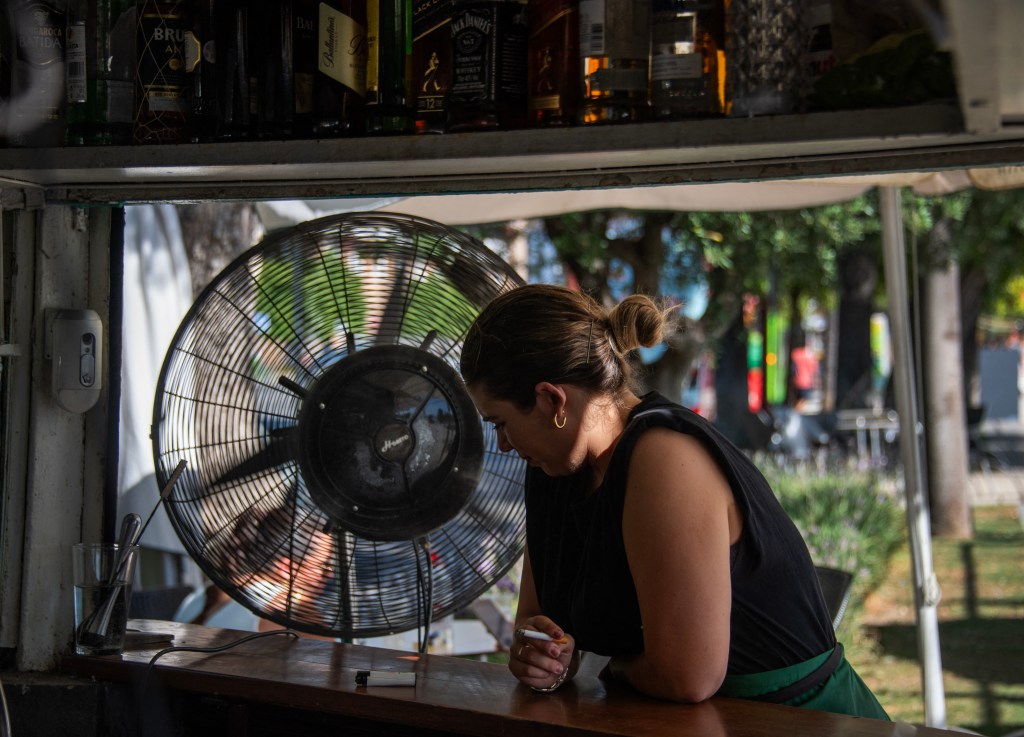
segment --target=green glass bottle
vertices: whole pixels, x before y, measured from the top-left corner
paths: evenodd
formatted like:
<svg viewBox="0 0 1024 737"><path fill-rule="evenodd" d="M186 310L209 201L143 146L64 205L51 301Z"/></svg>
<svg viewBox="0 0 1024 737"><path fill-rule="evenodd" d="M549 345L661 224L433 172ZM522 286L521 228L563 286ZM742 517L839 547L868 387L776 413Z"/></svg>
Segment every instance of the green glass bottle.
<svg viewBox="0 0 1024 737"><path fill-rule="evenodd" d="M412 0L367 0L367 64L366 129L370 134L395 134L412 133L414 125L414 113L409 86L412 51Z"/></svg>
<svg viewBox="0 0 1024 737"><path fill-rule="evenodd" d="M134 105L134 76L136 29L136 6L134 0L75 0L69 8L67 30L67 142L71 145L125 145L131 142Z"/></svg>

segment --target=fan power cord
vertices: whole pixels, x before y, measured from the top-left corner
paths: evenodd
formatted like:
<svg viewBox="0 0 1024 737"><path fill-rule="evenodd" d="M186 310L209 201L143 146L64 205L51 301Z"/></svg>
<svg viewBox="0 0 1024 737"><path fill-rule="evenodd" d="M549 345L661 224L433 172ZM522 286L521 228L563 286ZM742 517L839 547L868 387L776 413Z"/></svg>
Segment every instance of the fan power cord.
<svg viewBox="0 0 1024 737"><path fill-rule="evenodd" d="M175 652L192 652L212 654L223 652L250 641L266 637L281 635L287 635L295 639L299 639L299 634L291 629L279 629L250 634L219 646L171 646L163 649L154 654L148 662L140 685L138 717L139 736L145 736L145 725L142 720L145 713L145 698L151 674L157 661L165 655Z"/></svg>

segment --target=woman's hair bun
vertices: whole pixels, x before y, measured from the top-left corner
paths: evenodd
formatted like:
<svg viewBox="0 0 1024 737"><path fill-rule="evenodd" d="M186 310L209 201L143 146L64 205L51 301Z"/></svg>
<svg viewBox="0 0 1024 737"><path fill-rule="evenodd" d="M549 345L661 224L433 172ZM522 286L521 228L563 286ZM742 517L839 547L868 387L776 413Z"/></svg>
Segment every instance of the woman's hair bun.
<svg viewBox="0 0 1024 737"><path fill-rule="evenodd" d="M621 353L627 353L641 347L649 347L657 345L664 339L666 314L651 298L645 295L632 295L627 297L613 308L608 315L608 321L611 332Z"/></svg>

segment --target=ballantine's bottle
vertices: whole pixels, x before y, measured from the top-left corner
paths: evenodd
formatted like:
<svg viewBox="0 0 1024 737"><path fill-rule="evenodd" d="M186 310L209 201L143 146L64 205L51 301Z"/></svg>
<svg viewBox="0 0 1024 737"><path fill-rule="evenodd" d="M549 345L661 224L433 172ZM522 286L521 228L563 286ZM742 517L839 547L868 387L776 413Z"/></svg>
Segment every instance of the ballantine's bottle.
<svg viewBox="0 0 1024 737"><path fill-rule="evenodd" d="M68 121L67 142L72 145L126 145L131 143L134 106L136 47L136 0L74 0L69 11L67 30L67 115Z"/></svg>
<svg viewBox="0 0 1024 737"><path fill-rule="evenodd" d="M414 114L409 86L412 51L412 9L410 0L369 0L367 14L367 80L366 103L366 132L373 134L399 134L412 132Z"/></svg>
<svg viewBox="0 0 1024 737"><path fill-rule="evenodd" d="M11 145L30 147L61 146L65 143L66 120L65 91L65 62L66 0L15 0L11 8L15 49L12 58L12 72L11 97L8 120L8 134Z"/></svg>
<svg viewBox="0 0 1024 737"><path fill-rule="evenodd" d="M367 9L366 0L322 0L319 4L317 24L317 72L314 83L313 133L317 136L361 135L365 132L365 107L367 48L366 41Z"/></svg>
<svg viewBox="0 0 1024 737"><path fill-rule="evenodd" d="M450 85L452 61L451 22L452 0L415 0L413 7L412 94L416 104L415 127L417 133L444 133L447 125L446 96Z"/></svg>
<svg viewBox="0 0 1024 737"><path fill-rule="evenodd" d="M587 124L636 121L647 118L648 104L648 92L651 0L580 0L580 51L583 80L580 122Z"/></svg>
<svg viewBox="0 0 1024 737"><path fill-rule="evenodd" d="M185 0L140 0L138 7L136 81L134 127L134 142L140 144L156 144L177 143L183 141L187 108L186 89L187 81L184 56L187 28Z"/></svg>
<svg viewBox="0 0 1024 737"><path fill-rule="evenodd" d="M703 117L721 115L724 111L724 84L720 84L720 59L724 37L724 5L721 0L653 0L651 62L651 106L655 117L670 118Z"/></svg>
<svg viewBox="0 0 1024 737"><path fill-rule="evenodd" d="M528 8L530 31L529 35L528 90L529 124L535 126L576 125L581 85L579 47L579 0L530 0Z"/></svg>
<svg viewBox="0 0 1024 737"><path fill-rule="evenodd" d="M452 81L448 96L448 131L475 130L499 128L507 129L523 127L526 119L527 33L527 7L524 0L454 0L451 27L453 48Z"/></svg>

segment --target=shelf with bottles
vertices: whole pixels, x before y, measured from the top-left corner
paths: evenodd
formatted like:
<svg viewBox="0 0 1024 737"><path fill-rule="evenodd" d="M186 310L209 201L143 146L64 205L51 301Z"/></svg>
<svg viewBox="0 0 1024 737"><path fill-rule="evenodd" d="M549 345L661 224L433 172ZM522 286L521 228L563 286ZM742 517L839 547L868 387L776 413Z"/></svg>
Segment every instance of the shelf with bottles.
<svg viewBox="0 0 1024 737"><path fill-rule="evenodd" d="M959 107L951 102L901 108L568 128L288 141L0 150L0 188L36 190L46 202L106 204L129 202L377 196L632 186L829 176L1016 164L1024 159L1024 131L1011 130L982 135L965 133Z"/></svg>

